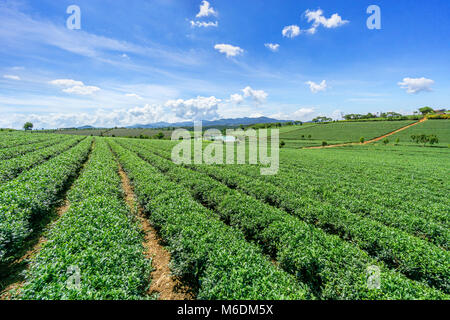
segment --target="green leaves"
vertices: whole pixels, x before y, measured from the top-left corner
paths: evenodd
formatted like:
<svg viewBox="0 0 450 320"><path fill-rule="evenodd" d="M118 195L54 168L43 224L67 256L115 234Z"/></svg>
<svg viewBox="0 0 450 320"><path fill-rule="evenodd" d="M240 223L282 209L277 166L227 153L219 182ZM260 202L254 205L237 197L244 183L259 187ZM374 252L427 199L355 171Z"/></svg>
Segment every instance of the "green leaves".
<svg viewBox="0 0 450 320"><path fill-rule="evenodd" d="M362 247L374 245L380 246L377 237L380 233L386 235L384 226L376 223L368 223L354 215L337 214L336 208L302 198L299 194L290 193L276 186L260 180L257 176L249 177L236 173L239 166L230 169L226 166L192 166L197 170L206 174L182 168L174 164L169 160L157 156L154 151L169 157L164 150L153 148L146 150L141 143L127 142L119 142L134 151L157 168L163 171L166 176L185 187L200 202L215 211L224 222L242 231L248 240L257 242L269 254L276 257L282 268L288 272L297 276L299 281L307 284L319 299L416 299L425 298L432 299L446 297L443 293L408 279L404 276L388 269L385 265L370 257L367 253L335 236L330 235L312 225L317 225L326 231L340 234L344 239L350 236L355 238ZM379 292L375 293L367 288L367 266L377 265L382 270L383 286ZM377 257L389 259L394 253L397 257L402 249L389 247L383 243L376 253ZM304 222L255 198L284 209L306 220ZM405 261L414 254L408 252L401 257ZM228 189L225 185L236 186L237 190ZM443 262L441 254L439 261Z"/></svg>
<svg viewBox="0 0 450 320"><path fill-rule="evenodd" d="M134 184L136 193L141 203L145 208L154 226L159 229L162 237L167 243L171 253L171 270L177 275L191 282L194 288L198 286L197 299L305 299L309 297L308 290L303 284L296 282L295 278L278 269L262 255L260 249L246 241L242 233L225 225L211 212L191 198L188 190L175 183L168 180L163 174L131 152L119 146L114 142L110 142L111 146Z"/></svg>
<svg viewBox="0 0 450 320"><path fill-rule="evenodd" d="M56 156L72 147L79 142L83 138L77 137L72 137L69 139L61 139L61 142L53 146L48 147L29 153L27 153L19 157L7 160L0 161L0 184L9 181L15 177L23 171L28 169L35 165L43 162L50 158Z"/></svg>
<svg viewBox="0 0 450 320"><path fill-rule="evenodd" d="M146 288L149 284L150 262L144 257L142 244L143 238L137 225L124 201L118 171L118 165L105 141L100 138L96 138L95 146L89 161L69 193L70 208L58 221L52 229L45 244L32 263L21 297L27 299L144 299ZM71 289L67 283L70 274L67 270L75 265L80 272L80 288Z"/></svg>
<svg viewBox="0 0 450 320"><path fill-rule="evenodd" d="M15 179L8 182L0 187L0 262L4 263L12 259L17 250L23 246L26 238L31 235L33 226L30 224L34 220L39 220L38 218L50 213L59 199L59 193L63 190L70 178L75 176L82 163L87 157L92 140L86 139L76 146L69 150L55 157L41 165L23 173ZM77 140L70 140L70 144L74 144Z"/></svg>

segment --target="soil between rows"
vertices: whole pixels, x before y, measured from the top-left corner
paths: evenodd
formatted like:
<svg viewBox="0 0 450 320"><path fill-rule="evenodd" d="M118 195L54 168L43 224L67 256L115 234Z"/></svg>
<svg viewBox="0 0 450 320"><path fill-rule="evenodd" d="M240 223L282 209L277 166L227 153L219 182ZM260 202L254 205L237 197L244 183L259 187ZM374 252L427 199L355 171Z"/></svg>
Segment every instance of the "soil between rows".
<svg viewBox="0 0 450 320"><path fill-rule="evenodd" d="M148 293L150 295L157 293L159 300L194 300L194 295L191 289L172 276L169 266L170 260L170 253L161 244L161 240L156 231L149 222L139 204L137 203L135 195L129 179L123 168L119 164L119 173L121 177L123 189L125 193L125 199L131 210L136 212L137 218L145 235L143 244L145 251L146 258L152 259L152 266L154 270L151 274L151 284Z"/></svg>
<svg viewBox="0 0 450 320"><path fill-rule="evenodd" d="M34 232L27 241L27 243L21 256L6 266L0 267L2 273L9 274L4 277L0 277L0 300L11 300L20 290L24 283L24 273L29 268L29 264L32 258L39 252L43 245L47 240L45 230L50 230L53 226L70 208L70 203L66 196L77 179L88 163L93 149L95 145L95 141L92 142L88 155L79 169L76 175L67 182L67 186L61 194L61 204L53 210L53 213L43 218L39 223L35 223Z"/></svg>

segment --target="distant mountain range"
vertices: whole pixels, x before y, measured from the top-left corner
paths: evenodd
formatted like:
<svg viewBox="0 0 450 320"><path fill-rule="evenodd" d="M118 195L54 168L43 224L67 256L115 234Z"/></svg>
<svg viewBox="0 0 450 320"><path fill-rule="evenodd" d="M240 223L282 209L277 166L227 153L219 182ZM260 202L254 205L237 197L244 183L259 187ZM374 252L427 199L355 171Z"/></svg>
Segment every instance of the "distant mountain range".
<svg viewBox="0 0 450 320"><path fill-rule="evenodd" d="M229 126L250 125L260 123L288 122L293 120L279 120L272 118L265 117L253 118L244 117L244 118L227 119L211 120L203 120L201 125L205 127L216 126ZM128 128L153 128L176 127L192 127L195 123L192 121L188 121L184 122L171 123L165 122L159 122L148 124L138 124L131 126L126 127Z"/></svg>
<svg viewBox="0 0 450 320"><path fill-rule="evenodd" d="M290 122L294 120L280 120L272 118L264 117L252 118L246 117L241 118L230 119L208 120L202 120L202 127L226 126L230 126L249 125L263 123ZM190 127L194 126L194 121L187 121L185 122L178 122L174 123L164 122L159 122L147 124L138 124L125 127L128 128L156 128L179 127ZM66 129L76 129L80 130L87 129L108 129L87 125L79 127L73 128L63 128Z"/></svg>

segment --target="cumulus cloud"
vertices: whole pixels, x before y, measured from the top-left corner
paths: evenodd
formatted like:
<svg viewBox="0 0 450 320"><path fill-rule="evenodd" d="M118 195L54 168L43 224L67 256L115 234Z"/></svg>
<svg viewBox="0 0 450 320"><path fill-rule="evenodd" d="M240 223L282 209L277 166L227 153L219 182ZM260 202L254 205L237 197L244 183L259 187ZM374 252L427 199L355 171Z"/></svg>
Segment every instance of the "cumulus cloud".
<svg viewBox="0 0 450 320"><path fill-rule="evenodd" d="M191 27L206 27L204 28L211 27L218 27L218 21L212 22L208 22L194 21L192 20L190 21Z"/></svg>
<svg viewBox="0 0 450 320"><path fill-rule="evenodd" d="M279 48L280 45L279 44L267 43L265 45L266 49L267 48L273 52L277 52Z"/></svg>
<svg viewBox="0 0 450 320"><path fill-rule="evenodd" d="M398 83L398 84L402 89L406 89L406 92L412 94L416 94L420 92L427 92L432 91L431 87L434 83L434 80L428 79L423 77L421 78L404 78L403 81Z"/></svg>
<svg viewBox="0 0 450 320"><path fill-rule="evenodd" d="M146 106L140 107L136 107L123 111L118 112L117 116L125 116L123 121L129 125L132 124L145 124L152 123L160 121L170 121L175 118L173 116L169 115L166 109L161 105L149 104L144 105Z"/></svg>
<svg viewBox="0 0 450 320"><path fill-rule="evenodd" d="M323 17L323 10L319 9L315 11L308 10L304 13L307 18L308 22L313 22L312 27L307 31L310 33L315 33L318 27L322 26L326 28L336 28L343 25L344 25L350 22L346 20L343 20L341 16L340 17L338 13L333 14L330 18L327 19L324 15Z"/></svg>
<svg viewBox="0 0 450 320"><path fill-rule="evenodd" d="M199 12L196 16L197 18L204 17L213 16L217 16L218 14L218 12L212 7L211 7L209 2L207 1L202 1Z"/></svg>
<svg viewBox="0 0 450 320"><path fill-rule="evenodd" d="M299 35L300 35L300 28L296 25L292 25L288 26L285 26L282 31L282 34L284 37L293 38Z"/></svg>
<svg viewBox="0 0 450 320"><path fill-rule="evenodd" d="M86 86L82 81L78 81L70 79L57 79L55 80L50 81L50 84L55 85L61 87L63 87L62 91L68 93L72 94L85 95L90 95L100 90L101 89L95 86Z"/></svg>
<svg viewBox="0 0 450 320"><path fill-rule="evenodd" d="M135 124L144 124L162 121L177 121L173 116L168 114L162 105L150 105L148 104L142 107L136 107L129 109L108 110L102 109L98 109L92 112L62 113L30 114L13 114L8 116L8 120L4 119L0 119L0 127L6 127L21 128L24 122L30 121L34 124L36 128L58 128L77 127L85 125L89 125L99 127L127 126Z"/></svg>
<svg viewBox="0 0 450 320"><path fill-rule="evenodd" d="M21 128L24 122L29 121L33 122L36 128L54 128L77 127L85 125L100 127L128 126L138 124L147 124L162 121L170 123L174 122L198 120L213 120L219 118L244 116L261 111L256 109L267 98L268 94L262 90L255 90L248 86L224 99L217 98L213 96L207 97L200 96L190 99L173 99L161 104L146 104L142 106L125 107L131 102L141 97L132 91L123 91L113 96L118 101L124 101L123 107L109 108L97 108L97 104L105 104L104 100L99 100L95 103L88 104L85 109L90 111L68 111L60 112L58 106L72 104L76 106L73 110L77 110L79 102L78 98L66 97L52 101L55 107L46 112L34 114L33 112L15 113L14 108L0 119L0 127ZM57 84L65 90L76 91L78 86L72 86L78 81L69 79L58 79ZM89 86L82 86L84 91ZM247 102L256 102L256 104L244 103ZM125 97L133 98L133 100L127 99Z"/></svg>
<svg viewBox="0 0 450 320"><path fill-rule="evenodd" d="M261 103L265 101L268 95L264 90L255 90L248 86L246 88L242 89L243 94L244 92L244 97L249 97L253 98L254 101L258 103Z"/></svg>
<svg viewBox="0 0 450 320"><path fill-rule="evenodd" d="M241 48L236 46L234 46L227 44L216 44L214 47L214 49L218 50L221 54L222 53L226 54L227 57L233 57L241 54L245 51Z"/></svg>
<svg viewBox="0 0 450 320"><path fill-rule="evenodd" d="M6 74L7 75L3 75L3 78L11 80L15 80L18 81L22 79L18 76L14 75L10 75Z"/></svg>
<svg viewBox="0 0 450 320"><path fill-rule="evenodd" d="M292 120L301 120L308 116L312 115L315 111L314 108L300 108L292 113Z"/></svg>
<svg viewBox="0 0 450 320"><path fill-rule="evenodd" d="M307 81L306 84L309 85L311 92L315 94L321 91L325 91L328 86L327 85L326 80L324 80L319 84L318 84L312 81Z"/></svg>
<svg viewBox="0 0 450 320"><path fill-rule="evenodd" d="M343 115L342 111L339 109L334 110L331 114L331 118L335 120L341 120L343 119L342 115Z"/></svg>
<svg viewBox="0 0 450 320"><path fill-rule="evenodd" d="M230 97L229 101L232 103L239 104L243 102L244 101L244 97L240 94L234 94L230 95Z"/></svg>
<svg viewBox="0 0 450 320"><path fill-rule="evenodd" d="M222 100L217 98L213 96L209 97L203 97L199 96L199 97L192 99L186 100L180 99L174 100L170 100L165 103L165 107L169 108L174 112L177 117L184 119L201 120L199 119L208 120L218 118L219 116L217 112L219 105Z"/></svg>
<svg viewBox="0 0 450 320"><path fill-rule="evenodd" d="M295 111L291 113L284 113L282 112L270 115L271 118L273 118L281 120L301 120L306 121L304 120L312 119L312 115L316 112L314 108L300 108Z"/></svg>

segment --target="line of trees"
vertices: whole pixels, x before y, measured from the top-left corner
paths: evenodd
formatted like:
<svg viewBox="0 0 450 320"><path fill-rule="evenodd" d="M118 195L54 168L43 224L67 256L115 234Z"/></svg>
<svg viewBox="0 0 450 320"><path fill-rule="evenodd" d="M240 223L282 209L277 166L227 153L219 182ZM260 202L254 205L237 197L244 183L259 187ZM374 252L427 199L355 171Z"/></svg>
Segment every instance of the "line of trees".
<svg viewBox="0 0 450 320"><path fill-rule="evenodd" d="M312 118L312 122L317 123L329 122L333 121L333 119L328 117L323 116L319 116L317 117L313 119Z"/></svg>
<svg viewBox="0 0 450 320"><path fill-rule="evenodd" d="M433 134L431 135L421 134L419 135L411 135L411 140L416 143L418 144L420 143L424 145L424 147L427 143L431 145L439 143L439 140L437 136Z"/></svg>
<svg viewBox="0 0 450 320"><path fill-rule="evenodd" d="M390 111L392 112L382 112L377 115L377 114L370 113L370 112L366 114L350 114L344 115L344 119L347 120L361 120L365 119L384 118L397 118L402 117L404 116L399 113L394 112Z"/></svg>
<svg viewBox="0 0 450 320"><path fill-rule="evenodd" d="M257 129L271 128L275 128L284 126L303 125L303 122L301 121L288 121L290 122L286 122L266 123L262 123L250 125L248 128ZM242 125L239 127L244 130L245 130L245 127Z"/></svg>

